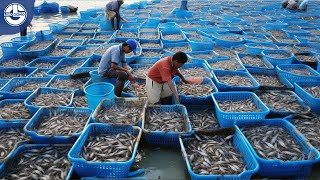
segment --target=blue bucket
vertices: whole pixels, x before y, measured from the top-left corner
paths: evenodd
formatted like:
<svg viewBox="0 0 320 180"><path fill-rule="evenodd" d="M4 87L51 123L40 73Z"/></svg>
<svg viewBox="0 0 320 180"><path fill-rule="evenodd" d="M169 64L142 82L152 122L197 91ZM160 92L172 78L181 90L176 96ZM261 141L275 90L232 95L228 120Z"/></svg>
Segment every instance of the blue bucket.
<svg viewBox="0 0 320 180"><path fill-rule="evenodd" d="M100 82L98 83L94 83L86 87L84 91L88 101L89 108L93 110L95 109L102 99L106 99L104 98L110 99L115 97L114 90L114 85L111 84L106 82Z"/></svg>

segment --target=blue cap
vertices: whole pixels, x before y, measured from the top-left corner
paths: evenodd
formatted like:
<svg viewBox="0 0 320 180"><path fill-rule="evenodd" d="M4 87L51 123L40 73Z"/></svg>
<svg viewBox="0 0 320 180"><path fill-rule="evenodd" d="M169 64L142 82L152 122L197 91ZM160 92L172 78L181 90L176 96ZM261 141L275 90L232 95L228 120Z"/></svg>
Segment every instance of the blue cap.
<svg viewBox="0 0 320 180"><path fill-rule="evenodd" d="M136 52L137 44L136 40L132 39L128 39L126 42L131 48L134 54L136 55Z"/></svg>

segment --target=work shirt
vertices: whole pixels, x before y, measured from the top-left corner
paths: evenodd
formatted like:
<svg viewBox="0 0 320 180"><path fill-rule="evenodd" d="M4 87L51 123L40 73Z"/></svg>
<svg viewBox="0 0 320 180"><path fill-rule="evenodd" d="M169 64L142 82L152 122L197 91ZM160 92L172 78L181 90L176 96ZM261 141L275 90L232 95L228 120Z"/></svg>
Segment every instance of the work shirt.
<svg viewBox="0 0 320 180"><path fill-rule="evenodd" d="M118 11L119 9L120 8L117 0L113 0L109 2L108 2L106 6L106 10L109 11Z"/></svg>
<svg viewBox="0 0 320 180"><path fill-rule="evenodd" d="M154 81L161 84L165 83L170 80L172 80L172 77L177 73L178 69L179 68L174 68L172 63L172 59L171 55L160 60L153 65L149 70L147 76Z"/></svg>
<svg viewBox="0 0 320 180"><path fill-rule="evenodd" d="M116 65L121 65L122 63L126 63L125 57L125 53L124 53L122 48L122 44L118 45L111 46L110 48L107 49L107 50L103 55L100 62L98 70L98 74L101 76L105 75L109 70L111 68L111 64L114 63L118 64Z"/></svg>

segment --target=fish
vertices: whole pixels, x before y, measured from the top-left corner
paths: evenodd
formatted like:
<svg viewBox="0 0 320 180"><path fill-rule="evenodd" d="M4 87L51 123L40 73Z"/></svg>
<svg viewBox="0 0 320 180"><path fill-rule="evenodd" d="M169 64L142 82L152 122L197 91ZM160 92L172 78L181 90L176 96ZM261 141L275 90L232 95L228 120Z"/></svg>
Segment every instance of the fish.
<svg viewBox="0 0 320 180"><path fill-rule="evenodd" d="M232 86L253 86L253 84L250 79L251 78L245 77L247 76L231 75L217 75L216 73L216 76L219 82L222 83Z"/></svg>
<svg viewBox="0 0 320 180"><path fill-rule="evenodd" d="M198 97L203 96L207 96L213 93L214 90L213 89L212 85L206 84L202 84L192 83L188 84L182 83L177 83L176 86L179 94L182 94L188 96L196 96Z"/></svg>
<svg viewBox="0 0 320 180"><path fill-rule="evenodd" d="M7 120L13 120L22 119L29 120L32 116L29 111L25 106L24 103L16 102L18 103L7 103L3 105L4 106L0 108L1 112L0 113L0 119Z"/></svg>
<svg viewBox="0 0 320 180"><path fill-rule="evenodd" d="M159 36L158 33L140 33L139 37L140 35L140 38L147 39L158 39Z"/></svg>
<svg viewBox="0 0 320 180"><path fill-rule="evenodd" d="M74 96L74 97L72 105L74 107L82 107L87 108L88 106L88 102L86 96Z"/></svg>
<svg viewBox="0 0 320 180"><path fill-rule="evenodd" d="M262 111L254 102L252 98L249 98L245 100L236 100L238 101L232 100L234 101L228 100L224 101L220 100L218 102L218 107L222 110L220 111L229 112L260 112Z"/></svg>
<svg viewBox="0 0 320 180"><path fill-rule="evenodd" d="M161 47L160 43L140 43L141 47L144 48L161 48Z"/></svg>
<svg viewBox="0 0 320 180"><path fill-rule="evenodd" d="M49 56L65 56L70 50L71 49L66 49L56 48L50 51L45 55Z"/></svg>
<svg viewBox="0 0 320 180"><path fill-rule="evenodd" d="M138 37L138 34L133 32L129 32L119 31L116 33L116 37L121 37L130 38L134 38Z"/></svg>
<svg viewBox="0 0 320 180"><path fill-rule="evenodd" d="M91 47L93 48L88 48L81 50L78 49L71 54L70 57L84 57L91 56L96 49L95 47Z"/></svg>
<svg viewBox="0 0 320 180"><path fill-rule="evenodd" d="M56 80L52 82L49 86L49 87L61 89L74 90L83 90L83 86L84 84L83 82L79 80L67 79L56 79Z"/></svg>
<svg viewBox="0 0 320 180"><path fill-rule="evenodd" d="M59 106L68 106L71 100L72 95L73 94L70 92L65 93L54 93L40 94L35 97L32 101L31 104L35 106L54 106L52 107Z"/></svg>
<svg viewBox="0 0 320 180"><path fill-rule="evenodd" d="M320 86L303 86L301 87L315 98L320 98Z"/></svg>
<svg viewBox="0 0 320 180"><path fill-rule="evenodd" d="M23 92L28 91L33 91L41 87L45 87L45 85L49 82L43 82L39 81L41 82L35 81L30 81L23 84L21 83L20 82L18 86L13 87L10 91L10 92L15 93Z"/></svg>
<svg viewBox="0 0 320 180"><path fill-rule="evenodd" d="M237 61L233 59L234 60L222 61L218 61L210 63L209 62L210 67L214 69L225 70L238 70L243 69Z"/></svg>
<svg viewBox="0 0 320 180"><path fill-rule="evenodd" d="M29 45L25 48L24 47L24 51L33 51L46 49L48 46L52 44L52 41L36 41L36 42Z"/></svg>

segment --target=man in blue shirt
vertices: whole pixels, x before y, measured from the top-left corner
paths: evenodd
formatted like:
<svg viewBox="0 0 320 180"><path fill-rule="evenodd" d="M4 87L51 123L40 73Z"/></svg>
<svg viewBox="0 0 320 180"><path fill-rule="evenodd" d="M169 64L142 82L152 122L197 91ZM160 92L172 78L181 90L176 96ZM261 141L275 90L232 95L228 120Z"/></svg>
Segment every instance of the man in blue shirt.
<svg viewBox="0 0 320 180"><path fill-rule="evenodd" d="M136 52L137 43L134 39L130 39L125 42L119 45L115 45L110 47L103 55L100 62L98 70L98 74L103 77L110 78L117 78L117 80L115 86L114 94L119 97L120 97L125 83L125 81L129 79L131 83L135 84L135 80L129 69L129 68L126 63L125 56L125 54L127 54L133 51L134 55Z"/></svg>
<svg viewBox="0 0 320 180"><path fill-rule="evenodd" d="M106 9L106 19L109 19L111 23L112 29L113 30L115 30L114 25L114 18L116 18L117 24L117 30L120 30L120 19L124 21L125 22L127 22L127 20L123 19L120 15L120 11L119 13L120 8L123 3L123 0L113 0L108 3L107 2Z"/></svg>

